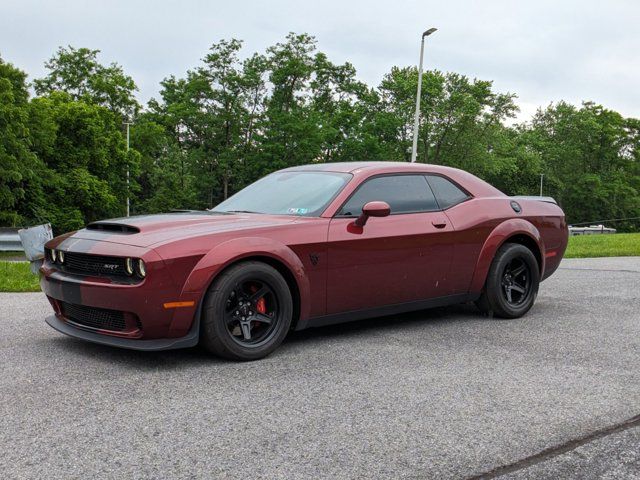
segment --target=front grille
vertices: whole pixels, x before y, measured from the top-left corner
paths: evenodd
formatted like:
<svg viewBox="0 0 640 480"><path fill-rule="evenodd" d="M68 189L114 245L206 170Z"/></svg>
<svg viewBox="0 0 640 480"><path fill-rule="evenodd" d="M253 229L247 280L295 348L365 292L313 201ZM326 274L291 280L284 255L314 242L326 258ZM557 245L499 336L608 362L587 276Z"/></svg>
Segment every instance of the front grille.
<svg viewBox="0 0 640 480"><path fill-rule="evenodd" d="M109 256L95 255L73 252L65 252L64 270L71 273L78 273L88 275L103 275L126 276L125 265L125 258Z"/></svg>
<svg viewBox="0 0 640 480"><path fill-rule="evenodd" d="M64 302L59 302L63 316L75 323L92 328L115 331L124 331L126 327L124 313L120 311L104 309L93 307L72 304Z"/></svg>

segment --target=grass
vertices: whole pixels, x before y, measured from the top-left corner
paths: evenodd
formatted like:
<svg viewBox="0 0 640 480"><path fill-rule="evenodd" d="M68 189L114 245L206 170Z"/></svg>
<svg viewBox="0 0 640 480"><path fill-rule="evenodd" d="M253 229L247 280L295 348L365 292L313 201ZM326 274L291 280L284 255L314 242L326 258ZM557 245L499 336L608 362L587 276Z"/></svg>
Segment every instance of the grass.
<svg viewBox="0 0 640 480"><path fill-rule="evenodd" d="M603 234L570 236L569 243L564 258L570 258L603 257L620 256L640 256L640 233L623 233L619 234Z"/></svg>
<svg viewBox="0 0 640 480"><path fill-rule="evenodd" d="M40 291L38 276L33 274L30 269L30 264L27 262L8 262L0 261L0 292L35 292Z"/></svg>
<svg viewBox="0 0 640 480"><path fill-rule="evenodd" d="M13 258L20 257L24 258L24 252L3 251L0 251L0 261L5 258Z"/></svg>

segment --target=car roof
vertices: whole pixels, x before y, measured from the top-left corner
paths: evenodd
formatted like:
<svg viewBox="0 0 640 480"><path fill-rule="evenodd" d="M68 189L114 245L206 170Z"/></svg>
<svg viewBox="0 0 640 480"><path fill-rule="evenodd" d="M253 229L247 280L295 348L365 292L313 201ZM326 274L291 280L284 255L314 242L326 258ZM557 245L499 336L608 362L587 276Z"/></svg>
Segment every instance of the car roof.
<svg viewBox="0 0 640 480"><path fill-rule="evenodd" d="M383 172L389 172L404 171L408 172L417 171L452 171L457 169L436 165L417 163L398 162L390 161L356 161L352 162L320 163L296 166L285 169L282 171L325 171L345 173L357 173L365 170L369 173L373 173L372 170Z"/></svg>
<svg viewBox="0 0 640 480"><path fill-rule="evenodd" d="M429 164L386 161L361 161L357 162L320 163L296 166L280 170L281 172L300 171L315 171L349 173L357 177L389 173L433 173L443 175L453 180L459 184L474 196L505 196L502 192L479 178L463 170L446 166Z"/></svg>

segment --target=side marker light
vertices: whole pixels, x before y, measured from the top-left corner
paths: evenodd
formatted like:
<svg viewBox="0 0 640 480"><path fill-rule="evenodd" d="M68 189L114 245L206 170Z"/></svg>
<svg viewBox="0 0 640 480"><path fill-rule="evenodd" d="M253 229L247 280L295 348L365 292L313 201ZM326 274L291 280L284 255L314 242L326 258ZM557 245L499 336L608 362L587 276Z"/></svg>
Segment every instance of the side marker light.
<svg viewBox="0 0 640 480"><path fill-rule="evenodd" d="M165 309L177 308L186 307L191 307L195 305L195 301L185 301L181 302L169 302L162 304Z"/></svg>

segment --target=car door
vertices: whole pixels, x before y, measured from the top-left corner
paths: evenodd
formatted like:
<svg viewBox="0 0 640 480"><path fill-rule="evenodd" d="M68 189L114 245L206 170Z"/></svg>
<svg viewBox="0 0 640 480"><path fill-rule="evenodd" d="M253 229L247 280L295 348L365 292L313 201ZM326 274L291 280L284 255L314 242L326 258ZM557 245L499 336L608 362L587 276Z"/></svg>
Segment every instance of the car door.
<svg viewBox="0 0 640 480"><path fill-rule="evenodd" d="M354 192L330 222L328 234L327 314L349 312L443 296L448 293L447 279L452 257L451 235L453 230L446 216L440 210L424 175L418 174L394 174L376 176L368 179ZM364 227L356 227L353 222L361 213L363 205L371 201L386 201L391 209L391 215L383 218L370 218Z"/></svg>
<svg viewBox="0 0 640 480"><path fill-rule="evenodd" d="M446 215L454 230L452 234L452 242L453 254L450 272L448 279L451 294L460 294L467 293L477 262L481 249L488 234L492 228L478 216L476 210L468 201L473 197L460 186L444 175L429 174L426 177L440 207Z"/></svg>

